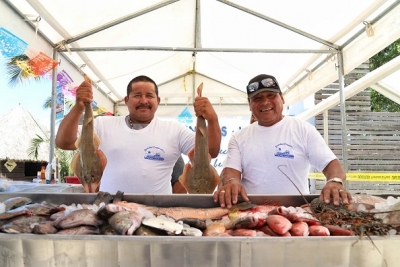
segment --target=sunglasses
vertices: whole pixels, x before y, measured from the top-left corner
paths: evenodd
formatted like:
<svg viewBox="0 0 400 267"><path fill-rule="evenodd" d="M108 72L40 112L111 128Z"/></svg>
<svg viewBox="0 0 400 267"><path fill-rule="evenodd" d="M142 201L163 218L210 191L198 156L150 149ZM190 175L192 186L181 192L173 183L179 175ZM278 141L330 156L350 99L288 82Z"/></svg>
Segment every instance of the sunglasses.
<svg viewBox="0 0 400 267"><path fill-rule="evenodd" d="M250 93L262 88L266 88L275 87L277 86L276 81L271 78L267 78L258 82L254 82L248 85L247 88L248 92Z"/></svg>

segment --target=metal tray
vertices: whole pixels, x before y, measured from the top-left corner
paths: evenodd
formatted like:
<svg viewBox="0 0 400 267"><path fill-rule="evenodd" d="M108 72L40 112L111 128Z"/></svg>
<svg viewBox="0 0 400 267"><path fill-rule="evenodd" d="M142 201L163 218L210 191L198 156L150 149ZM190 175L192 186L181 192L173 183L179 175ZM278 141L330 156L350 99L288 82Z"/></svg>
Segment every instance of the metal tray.
<svg viewBox="0 0 400 267"><path fill-rule="evenodd" d="M391 236L366 238L352 237L197 237L169 236L146 237L138 236L72 236L50 235L16 234L0 234L0 266L8 267L77 266L176 266L297 266L396 266L400 260L400 255L397 250L400 246L400 236ZM214 207L218 205L213 202L210 195L144 195L126 194L123 199L147 205L164 206ZM10 197L19 196L26 196L37 202L45 201L58 204L87 203L93 203L96 194L50 194L22 193L16 194L0 193L0 202ZM305 203L301 196L281 195L251 195L250 200L257 204L267 201L287 206L297 206ZM308 201L319 196L315 195L306 196Z"/></svg>

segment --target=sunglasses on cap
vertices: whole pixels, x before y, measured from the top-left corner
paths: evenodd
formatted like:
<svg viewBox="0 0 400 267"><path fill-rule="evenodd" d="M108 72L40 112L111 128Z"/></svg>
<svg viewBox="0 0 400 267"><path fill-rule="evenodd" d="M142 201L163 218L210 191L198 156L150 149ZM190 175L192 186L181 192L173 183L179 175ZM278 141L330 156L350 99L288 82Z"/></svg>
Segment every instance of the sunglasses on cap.
<svg viewBox="0 0 400 267"><path fill-rule="evenodd" d="M262 88L266 88L277 87L277 84L275 80L271 78L266 78L262 80L257 82L254 82L248 85L247 88L248 92L250 93Z"/></svg>

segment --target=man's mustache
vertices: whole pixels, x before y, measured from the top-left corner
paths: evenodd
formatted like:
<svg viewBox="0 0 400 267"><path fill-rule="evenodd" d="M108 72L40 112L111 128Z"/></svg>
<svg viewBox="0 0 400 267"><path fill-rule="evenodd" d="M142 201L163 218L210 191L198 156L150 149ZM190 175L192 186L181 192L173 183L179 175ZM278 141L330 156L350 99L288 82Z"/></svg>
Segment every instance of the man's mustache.
<svg viewBox="0 0 400 267"><path fill-rule="evenodd" d="M137 109L142 108L146 108L151 109L151 106L147 104L142 104L140 105L139 105L135 108Z"/></svg>

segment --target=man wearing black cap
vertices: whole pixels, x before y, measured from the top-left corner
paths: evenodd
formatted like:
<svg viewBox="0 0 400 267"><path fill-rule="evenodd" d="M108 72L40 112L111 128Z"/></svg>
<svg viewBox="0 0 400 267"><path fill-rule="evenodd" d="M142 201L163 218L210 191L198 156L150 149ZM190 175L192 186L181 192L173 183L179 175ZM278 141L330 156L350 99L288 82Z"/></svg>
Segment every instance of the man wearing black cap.
<svg viewBox="0 0 400 267"><path fill-rule="evenodd" d="M214 201L219 201L222 207L230 207L237 202L239 193L244 200L248 201L247 193L254 194L298 194L296 187L304 194L309 194L308 177L309 170L311 165L322 171L326 177L327 182L320 195L328 204L332 198L335 205L339 205L339 199L346 205L351 201L351 195L342 186L346 178L344 170L340 162L327 145L317 130L309 123L296 118L283 115L283 108L284 100L277 80L271 75L261 74L250 80L247 87L250 110L258 121L241 130L234 133L229 142L227 158L225 167L221 174L221 182L219 188L214 194Z"/></svg>

